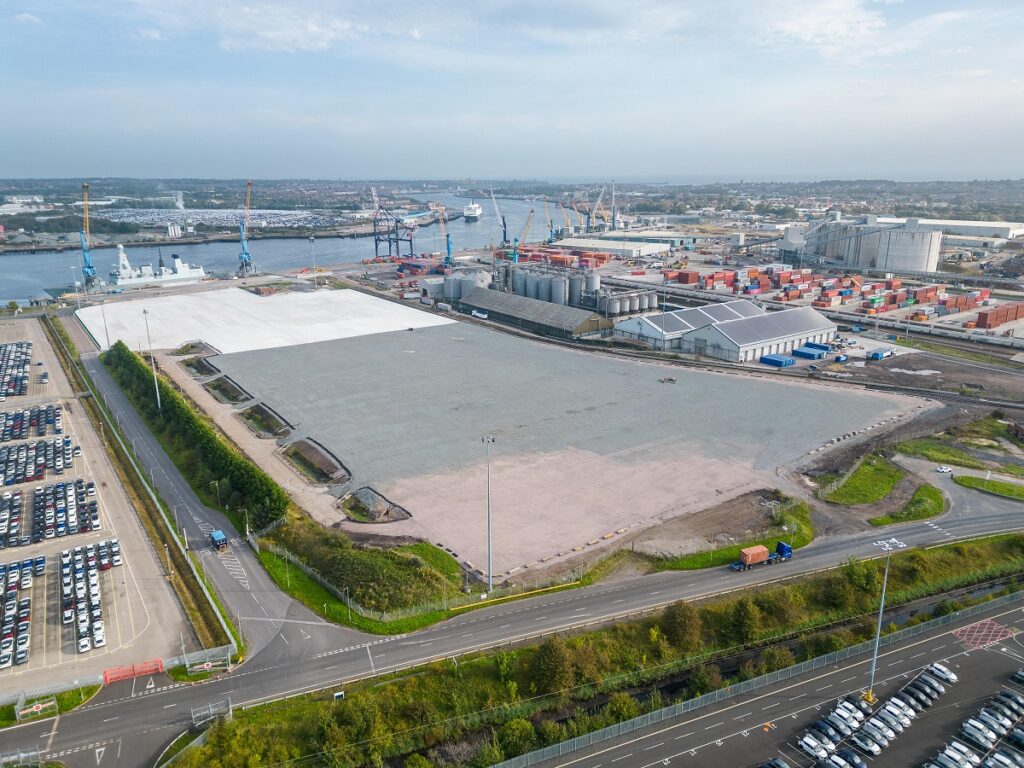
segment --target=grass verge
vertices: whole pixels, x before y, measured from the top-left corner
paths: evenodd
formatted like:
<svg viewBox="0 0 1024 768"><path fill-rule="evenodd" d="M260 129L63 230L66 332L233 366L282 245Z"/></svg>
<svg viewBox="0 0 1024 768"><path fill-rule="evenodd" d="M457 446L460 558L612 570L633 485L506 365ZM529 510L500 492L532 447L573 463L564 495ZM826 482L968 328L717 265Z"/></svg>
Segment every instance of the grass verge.
<svg viewBox="0 0 1024 768"><path fill-rule="evenodd" d="M917 489L912 497L902 509L889 515L881 516L867 519L872 526L882 526L930 518L941 514L945 508L945 500L940 490L928 484L922 484Z"/></svg>
<svg viewBox="0 0 1024 768"><path fill-rule="evenodd" d="M191 730L187 730L176 738L165 750L158 760L157 767L165 765L186 748L200 736L200 732L195 732Z"/></svg>
<svg viewBox="0 0 1024 768"><path fill-rule="evenodd" d="M54 695L60 715L73 710L91 700L103 687L97 684L60 692ZM0 728L8 727L17 723L13 704L0 707ZM44 713L37 717L24 718L21 722L29 722L33 720L53 717L53 713ZM49 700L50 696L27 700L25 705L30 705L38 701Z"/></svg>
<svg viewBox="0 0 1024 768"><path fill-rule="evenodd" d="M961 486L978 490L1002 497L1018 501L1024 501L1024 485L1014 483L1006 481L987 479L970 476L956 476L953 481Z"/></svg>
<svg viewBox="0 0 1024 768"><path fill-rule="evenodd" d="M725 565L737 561L742 548L762 544L772 550L780 537L796 549L808 545L814 539L814 529L810 519L810 510L805 502L801 502L782 513L778 526L772 534L759 538L726 547L669 558L658 558L654 560L655 570L695 570Z"/></svg>
<svg viewBox="0 0 1024 768"><path fill-rule="evenodd" d="M964 349L960 347L949 346L934 342L912 339L908 339L901 337L895 341L898 345L914 348L919 350L1002 367L1014 369L1024 369L1024 365L1000 356L988 354L984 352Z"/></svg>
<svg viewBox="0 0 1024 768"><path fill-rule="evenodd" d="M885 498L905 475L903 471L887 459L878 455L867 456L845 482L825 498L829 501L843 505L854 505L875 503Z"/></svg>
<svg viewBox="0 0 1024 768"><path fill-rule="evenodd" d="M936 438L923 438L905 441L896 445L894 450L905 455L918 457L941 464L953 464L969 468L980 469L987 469L986 464L969 455L964 451Z"/></svg>

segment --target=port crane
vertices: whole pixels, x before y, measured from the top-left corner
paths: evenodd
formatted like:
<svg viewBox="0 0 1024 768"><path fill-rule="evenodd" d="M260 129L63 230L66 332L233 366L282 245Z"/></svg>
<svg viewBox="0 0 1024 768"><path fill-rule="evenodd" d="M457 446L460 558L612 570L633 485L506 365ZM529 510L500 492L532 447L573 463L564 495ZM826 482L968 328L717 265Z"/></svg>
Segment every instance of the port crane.
<svg viewBox="0 0 1024 768"><path fill-rule="evenodd" d="M375 187L370 187L374 205L373 228L375 251L375 259L380 257L379 249L382 244L387 244L387 254L389 258L401 258L402 242L408 242L408 256L413 256L413 236L415 232L415 226L405 226L395 214L385 208L379 197Z"/></svg>
<svg viewBox="0 0 1024 768"><path fill-rule="evenodd" d="M544 198L544 207L547 227L548 229L548 236L547 243L553 243L555 239L552 216L547 198Z"/></svg>
<svg viewBox="0 0 1024 768"><path fill-rule="evenodd" d="M572 219L569 214L566 206L562 202L558 206L562 216L567 230L571 231L573 227Z"/></svg>
<svg viewBox="0 0 1024 768"><path fill-rule="evenodd" d="M239 257L238 275L241 277L247 277L255 274L255 268L253 264L251 254L248 246L247 235L249 216L251 205L251 195L253 187L253 182L251 179L246 182L246 190L243 214L239 226L241 250Z"/></svg>
<svg viewBox="0 0 1024 768"><path fill-rule="evenodd" d="M513 247L513 263L518 264L519 260L519 247L521 243L525 243L527 237L531 226L535 211L531 207L525 225L519 237L514 240Z"/></svg>
<svg viewBox="0 0 1024 768"><path fill-rule="evenodd" d="M90 184L86 182L82 184L83 198L83 225L80 234L83 265L82 269L84 284L87 291L96 281L96 271L92 261L90 245L89 200Z"/></svg>
<svg viewBox="0 0 1024 768"><path fill-rule="evenodd" d="M505 216L501 214L494 193L493 188L490 188L490 196L495 214L496 221L500 223L502 230L502 239L500 247L508 247L509 243L508 232Z"/></svg>
<svg viewBox="0 0 1024 768"><path fill-rule="evenodd" d="M605 191L605 187L602 187L599 193L596 203L590 206L588 212L586 222L586 230L588 233L592 231L595 223L595 216L601 208L602 200Z"/></svg>
<svg viewBox="0 0 1024 768"><path fill-rule="evenodd" d="M576 215L578 220L578 225L582 231L586 226L584 217L577 207L575 201L572 204L572 209Z"/></svg>

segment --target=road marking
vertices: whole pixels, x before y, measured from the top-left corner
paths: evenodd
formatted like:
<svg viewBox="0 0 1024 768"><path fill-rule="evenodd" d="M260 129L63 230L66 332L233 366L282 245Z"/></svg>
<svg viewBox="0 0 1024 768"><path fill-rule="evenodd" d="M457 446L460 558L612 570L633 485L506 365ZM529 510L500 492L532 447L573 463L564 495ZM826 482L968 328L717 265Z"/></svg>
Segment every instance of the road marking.
<svg viewBox="0 0 1024 768"><path fill-rule="evenodd" d="M740 720L745 718L752 714L752 712L748 712L733 718L734 722L736 720Z"/></svg>
<svg viewBox="0 0 1024 768"><path fill-rule="evenodd" d="M832 684L829 684L816 689L815 688L815 692L819 692L827 689L832 687Z"/></svg>
<svg viewBox="0 0 1024 768"><path fill-rule="evenodd" d="M165 709L175 707L178 705L176 704L169 704L162 707Z"/></svg>
<svg viewBox="0 0 1024 768"><path fill-rule="evenodd" d="M96 747L95 750L96 764L99 765L103 757L105 750L105 745L100 747Z"/></svg>
<svg viewBox="0 0 1024 768"><path fill-rule="evenodd" d="M782 702L774 702L774 703L767 705L762 708L762 710L765 710L779 705Z"/></svg>
<svg viewBox="0 0 1024 768"><path fill-rule="evenodd" d="M647 751L660 747L664 745L664 742L660 742L658 743L648 747L644 748L644 751Z"/></svg>
<svg viewBox="0 0 1024 768"><path fill-rule="evenodd" d="M145 690L151 690L155 688L155 682L153 677L150 677L148 682L146 686L145 685Z"/></svg>
<svg viewBox="0 0 1024 768"><path fill-rule="evenodd" d="M108 722L115 721L119 719L119 715L114 717L105 719L101 722Z"/></svg>
<svg viewBox="0 0 1024 768"><path fill-rule="evenodd" d="M704 730L709 730L716 727L723 725L724 725L724 721L716 723L715 723L704 728Z"/></svg>
<svg viewBox="0 0 1024 768"><path fill-rule="evenodd" d="M674 738L676 739L673 740L678 740L691 736L695 733L695 731L690 731Z"/></svg>
<svg viewBox="0 0 1024 768"><path fill-rule="evenodd" d="M633 755L630 752L629 754L618 757L611 760L612 763L625 759Z"/></svg>
<svg viewBox="0 0 1024 768"><path fill-rule="evenodd" d="M917 658L921 656L926 654L928 652L921 652L916 654L909 657L911 659Z"/></svg>

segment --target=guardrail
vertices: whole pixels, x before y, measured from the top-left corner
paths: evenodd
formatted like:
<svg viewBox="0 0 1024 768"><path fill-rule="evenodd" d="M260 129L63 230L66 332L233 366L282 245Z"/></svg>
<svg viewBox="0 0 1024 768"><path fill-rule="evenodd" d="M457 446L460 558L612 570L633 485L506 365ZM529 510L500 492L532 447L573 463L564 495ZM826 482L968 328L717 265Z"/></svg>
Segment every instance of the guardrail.
<svg viewBox="0 0 1024 768"><path fill-rule="evenodd" d="M739 683L640 716L617 724L497 763L491 768L526 768L625 735L679 716L769 685L775 684L800 675L872 651L873 640L862 643ZM1024 601L1024 592L1017 592L882 636L879 647L885 647L908 638L990 611L994 608L1010 605Z"/></svg>

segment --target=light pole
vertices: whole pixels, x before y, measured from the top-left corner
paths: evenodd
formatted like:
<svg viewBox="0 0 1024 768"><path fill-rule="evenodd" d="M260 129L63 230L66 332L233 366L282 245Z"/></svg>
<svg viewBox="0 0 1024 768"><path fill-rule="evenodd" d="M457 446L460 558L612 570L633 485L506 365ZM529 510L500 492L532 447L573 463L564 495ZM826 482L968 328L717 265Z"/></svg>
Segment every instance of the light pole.
<svg viewBox="0 0 1024 768"><path fill-rule="evenodd" d="M109 349L111 345L110 346L109 332L105 315L105 301L101 301L100 304L102 320L103 320L106 343L107 348Z"/></svg>
<svg viewBox="0 0 1024 768"><path fill-rule="evenodd" d="M70 268L73 274L73 287L75 291L78 312L81 310L81 305L80 294L78 288L79 284L77 278L77 269L75 265L72 265Z"/></svg>
<svg viewBox="0 0 1024 768"><path fill-rule="evenodd" d="M870 673L868 689L862 694L862 698L870 704L876 703L877 699L873 691L884 608L891 553L896 549L906 548L907 544L895 538L872 542L886 553L886 559L880 603Z"/></svg>
<svg viewBox="0 0 1024 768"><path fill-rule="evenodd" d="M248 540L249 534L249 514L247 508L238 508L245 513L245 536Z"/></svg>
<svg viewBox="0 0 1024 768"><path fill-rule="evenodd" d="M317 287L317 272L315 254L315 237L311 234L308 239L310 244L312 261L313 283L314 291Z"/></svg>
<svg viewBox="0 0 1024 768"><path fill-rule="evenodd" d="M348 585L342 589L342 591L347 608L348 619L351 624L351 598Z"/></svg>
<svg viewBox="0 0 1024 768"><path fill-rule="evenodd" d="M188 511L187 505L183 504L177 504L172 509L172 513L174 517L175 528L180 532L182 531L179 523L178 516L177 512L178 508L183 507Z"/></svg>
<svg viewBox="0 0 1024 768"><path fill-rule="evenodd" d="M158 411L162 410L161 406L160 395L157 376L155 368L155 359L153 352L149 326L148 321L148 309L143 309L144 316L147 334L147 340L149 348L149 352L152 371Z"/></svg>
<svg viewBox="0 0 1024 768"><path fill-rule="evenodd" d="M216 490L218 508L221 508L221 504L219 488L219 480L214 480L208 484L215 486Z"/></svg>
<svg viewBox="0 0 1024 768"><path fill-rule="evenodd" d="M487 505L487 550L488 566L487 570L488 582L488 594L493 590L493 570L492 547L492 516L490 482L490 447L495 441L494 435L486 435L482 437L482 441L485 446L486 462L486 483Z"/></svg>

